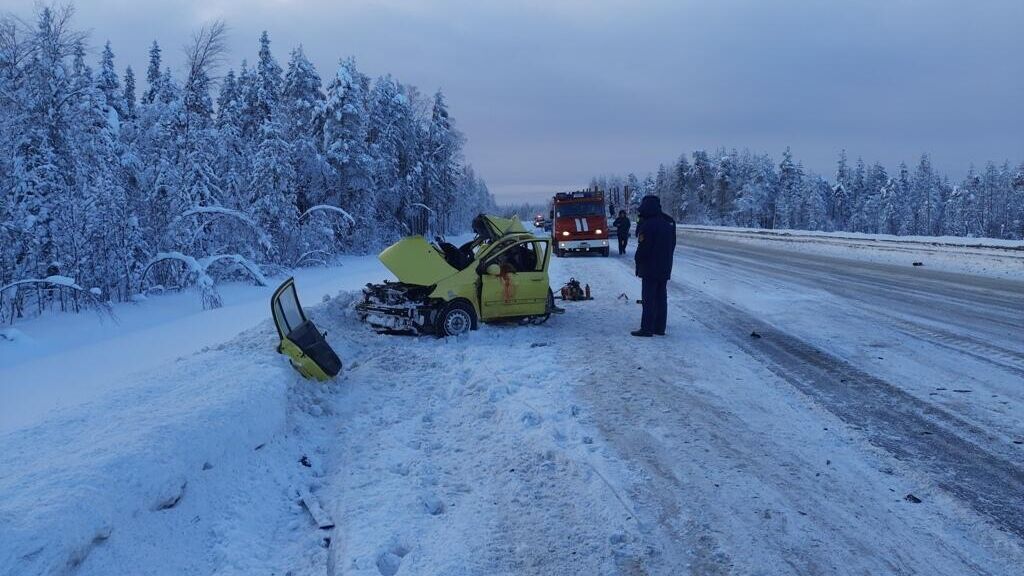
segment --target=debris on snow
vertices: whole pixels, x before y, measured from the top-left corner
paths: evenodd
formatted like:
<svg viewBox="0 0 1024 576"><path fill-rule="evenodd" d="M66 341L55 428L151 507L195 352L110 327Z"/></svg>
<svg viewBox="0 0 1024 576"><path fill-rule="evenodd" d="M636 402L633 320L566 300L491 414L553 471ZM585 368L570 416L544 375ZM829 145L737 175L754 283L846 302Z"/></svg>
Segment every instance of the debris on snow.
<svg viewBox="0 0 1024 576"><path fill-rule="evenodd" d="M167 492L159 499L153 508L154 511L161 511L171 509L178 505L184 496L187 485L186 479L179 482L170 483L166 488Z"/></svg>
<svg viewBox="0 0 1024 576"><path fill-rule="evenodd" d="M312 519L319 529L326 530L333 528L336 525L323 509L319 501L305 488L300 488L296 490L296 494L301 504L309 514Z"/></svg>

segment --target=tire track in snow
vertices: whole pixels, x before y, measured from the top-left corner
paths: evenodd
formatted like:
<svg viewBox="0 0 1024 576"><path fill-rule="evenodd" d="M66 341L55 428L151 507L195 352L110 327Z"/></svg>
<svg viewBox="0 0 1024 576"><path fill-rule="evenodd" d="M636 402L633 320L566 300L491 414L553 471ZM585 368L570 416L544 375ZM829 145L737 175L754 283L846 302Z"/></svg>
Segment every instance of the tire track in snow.
<svg viewBox="0 0 1024 576"><path fill-rule="evenodd" d="M759 251L748 245L719 241L701 244L705 239L686 236L684 250L697 252L704 258L757 271L761 277L780 279L788 284L797 283L830 292L851 300L874 306L892 307L897 301L916 316L940 322L948 322L950 318L969 318L989 332L992 337L1005 338L1024 329L1024 298L1011 287L1019 287L1021 283L980 279L986 286L974 287L957 284L952 290L950 282L926 277L904 279L881 274L882 265L873 265L803 254L791 254L769 249ZM850 272L837 271L837 267L846 265ZM888 266L891 270L903 272L893 266ZM992 331L997 325L1002 331Z"/></svg>
<svg viewBox="0 0 1024 576"><path fill-rule="evenodd" d="M965 355L1020 376L1024 376L1024 353L1012 350L998 344L965 334L957 334L930 324L925 318L936 319L936 306L922 306L921 299L927 297L927 292L916 290L913 299L907 293L881 288L888 299L896 295L913 310L912 314L894 314L891 310L891 300L881 300L873 295L873 291L879 290L878 284L862 281L855 281L846 276L835 274L808 273L797 268L781 269L768 263L755 261L701 248L696 248L703 253L702 258L734 262L746 268L755 269L765 275L756 277L758 282L764 282L767 278L780 279L788 277L790 282L796 281L813 288L824 290L846 299L860 303L864 312L908 335ZM999 319L998 322L1013 326L1020 324L1024 331L1024 321ZM695 265L713 271L713 267L698 262L688 261L687 265ZM751 286L759 287L753 279L740 279ZM831 282L826 285L821 282L823 276L831 277ZM995 315L982 318L987 322L992 322ZM883 308L882 302L890 303L890 309ZM777 282L775 286L785 286L785 282Z"/></svg>
<svg viewBox="0 0 1024 576"><path fill-rule="evenodd" d="M586 354L586 376L576 392L592 409L594 425L633 474L617 476L639 520L641 541L650 551L637 566L650 573L738 574L757 573L898 573L911 566L927 574L957 574L956 566L972 573L1002 573L974 561L961 542L924 527L949 524L945 510L922 507L895 518L890 507L901 499L885 489L913 483L879 471L874 457L865 458L858 443L849 443L847 432L828 432L832 415L825 416L825 432L809 401L741 351L732 365L733 346L719 336L719 328L687 327L694 312L689 299L673 299L668 338L639 339L628 336L641 312L631 299L619 305L613 296L622 291L635 295L639 282L621 273L625 268L613 262L575 260L566 265L577 279L593 281L598 302L567 303L578 333L564 335L566 350L602 350L597 354ZM868 525L891 536L885 539L859 529ZM826 464L826 455L843 463L837 468Z"/></svg>
<svg viewBox="0 0 1024 576"><path fill-rule="evenodd" d="M860 369L848 362L756 318L744 310L706 295L686 291L670 282L670 291L685 298L698 310L694 317L709 329L724 334L741 349L765 363L766 367L848 424L860 430L869 442L930 477L940 488L953 495L1006 531L1024 539L1024 469L1009 459L1011 455L994 453L987 432ZM763 337L755 340L746 336L752 328Z"/></svg>

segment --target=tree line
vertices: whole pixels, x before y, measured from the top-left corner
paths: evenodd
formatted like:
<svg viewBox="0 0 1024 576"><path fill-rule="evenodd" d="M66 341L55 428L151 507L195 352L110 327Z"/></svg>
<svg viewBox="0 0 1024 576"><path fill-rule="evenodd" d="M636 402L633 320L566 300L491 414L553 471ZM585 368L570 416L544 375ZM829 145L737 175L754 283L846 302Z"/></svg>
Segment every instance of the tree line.
<svg viewBox="0 0 1024 576"><path fill-rule="evenodd" d="M291 51L284 67L275 59L267 33L260 37L257 61L224 72L226 28L220 21L200 28L188 42L183 74L175 75L165 66L162 47L153 41L143 79L129 67L119 72L109 41L94 66L87 56L86 35L73 28L71 7L41 7L29 23L9 14L0 18L0 287L22 281L18 286L0 292L0 309L8 320L59 301L62 306L79 306L78 295L62 291L73 284L102 300L124 301L153 286L211 282L209 274L238 275L326 262L338 253L371 251L405 234L464 230L474 214L495 206L484 182L462 158L463 136L456 128L442 92L427 96L387 75L371 80L349 57L324 81L299 46ZM23 280L49 278L74 279L45 285L26 286Z"/></svg>
<svg viewBox="0 0 1024 576"><path fill-rule="evenodd" d="M972 167L962 181L955 183L937 173L928 154L922 155L913 170L902 162L892 175L879 162L868 166L861 158L851 165L844 150L840 155L832 181L804 169L787 148L778 164L768 155L736 150L698 151L680 156L672 166L663 165L640 181L636 175L595 177L591 184L611 191L626 186L639 193L632 196L636 203L643 194L659 194L665 207L680 223L727 225L768 229L783 228L791 229L936 236L940 235L1024 239L1024 162L1014 169L1008 161L1001 164L990 162L980 171Z"/></svg>

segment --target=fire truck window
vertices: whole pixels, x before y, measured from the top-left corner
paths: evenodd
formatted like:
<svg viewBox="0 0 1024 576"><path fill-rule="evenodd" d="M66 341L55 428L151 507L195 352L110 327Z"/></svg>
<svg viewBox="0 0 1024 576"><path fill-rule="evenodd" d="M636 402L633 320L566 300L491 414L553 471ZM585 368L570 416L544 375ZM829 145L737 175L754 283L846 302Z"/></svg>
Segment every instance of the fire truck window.
<svg viewBox="0 0 1024 576"><path fill-rule="evenodd" d="M566 203L557 205L556 212L556 217L572 217L595 216L600 216L604 215L604 207L602 203L598 202L581 202L577 203Z"/></svg>

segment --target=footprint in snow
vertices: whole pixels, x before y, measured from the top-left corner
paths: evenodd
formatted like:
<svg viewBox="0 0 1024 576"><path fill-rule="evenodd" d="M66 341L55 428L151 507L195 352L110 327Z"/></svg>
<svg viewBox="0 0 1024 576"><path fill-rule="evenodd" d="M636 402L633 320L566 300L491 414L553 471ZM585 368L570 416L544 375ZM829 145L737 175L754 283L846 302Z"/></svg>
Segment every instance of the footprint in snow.
<svg viewBox="0 0 1024 576"><path fill-rule="evenodd" d="M393 576L399 571L403 558L409 553L409 547L401 543L397 543L389 546L378 555L376 562L376 566L379 572L383 576Z"/></svg>
<svg viewBox="0 0 1024 576"><path fill-rule="evenodd" d="M421 503L425 511L432 516L437 516L443 514L446 509L445 503L438 497L434 495L427 495L422 497L421 498Z"/></svg>
<svg viewBox="0 0 1024 576"><path fill-rule="evenodd" d="M524 425L526 427L530 428L538 426L542 420L541 416L532 411L528 411L523 413L521 417L521 421Z"/></svg>

